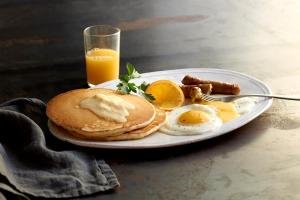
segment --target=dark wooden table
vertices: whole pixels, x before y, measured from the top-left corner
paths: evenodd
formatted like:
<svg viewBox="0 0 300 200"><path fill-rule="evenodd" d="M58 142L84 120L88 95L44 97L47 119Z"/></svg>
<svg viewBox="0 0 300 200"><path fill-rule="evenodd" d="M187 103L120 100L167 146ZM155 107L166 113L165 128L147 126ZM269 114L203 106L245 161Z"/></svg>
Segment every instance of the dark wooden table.
<svg viewBox="0 0 300 200"><path fill-rule="evenodd" d="M77 88L86 87L82 31L87 26L97 24L112 24L122 28L121 44L122 73L126 62L131 62L142 72L180 68L200 67L221 68L239 71L257 77L269 85L275 94L300 94L300 1L260 0L249 1L227 0L210 1L206 0L138 1L71 0L51 1L29 0L20 1L14 0L3 0L0 4L0 102L17 97L35 97L47 101L58 93ZM101 150L86 150L104 158L112 167L121 182L121 187L115 191L79 199L203 199L213 200L300 199L300 133L300 102L275 100L271 108L255 120L243 127L224 136L203 142L174 148L150 150L121 150L117 151Z"/></svg>

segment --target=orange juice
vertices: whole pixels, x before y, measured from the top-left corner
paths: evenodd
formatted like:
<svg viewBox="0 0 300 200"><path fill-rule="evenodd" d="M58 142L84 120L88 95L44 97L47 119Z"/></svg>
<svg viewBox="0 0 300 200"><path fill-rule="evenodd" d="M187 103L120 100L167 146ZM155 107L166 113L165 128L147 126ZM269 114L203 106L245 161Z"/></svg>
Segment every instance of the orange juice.
<svg viewBox="0 0 300 200"><path fill-rule="evenodd" d="M86 54L85 59L86 57L86 64L87 80L89 84L93 84L93 85L107 81L117 79L119 75L119 54L117 51L110 49L104 49L94 48L96 49L89 50Z"/></svg>

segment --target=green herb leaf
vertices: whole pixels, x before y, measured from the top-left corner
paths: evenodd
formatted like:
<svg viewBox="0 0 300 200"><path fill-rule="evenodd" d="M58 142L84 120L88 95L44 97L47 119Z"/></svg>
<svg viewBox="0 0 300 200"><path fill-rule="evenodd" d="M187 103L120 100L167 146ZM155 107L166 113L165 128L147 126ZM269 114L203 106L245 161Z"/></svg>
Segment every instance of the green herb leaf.
<svg viewBox="0 0 300 200"><path fill-rule="evenodd" d="M138 93L139 94L145 98L146 100L151 101L155 100L155 97L154 99L153 95L145 93L144 91L145 91L149 84L148 84L145 82L144 81L141 85L137 85L133 83L130 83L130 79L131 80L135 78L139 78L141 76L137 70L136 70L132 64L128 63L126 65L127 70L127 74L123 75L120 76L119 79L121 81L117 86L119 92L123 94L130 94L130 92Z"/></svg>
<svg viewBox="0 0 300 200"><path fill-rule="evenodd" d="M142 92L141 94L146 100L150 101L154 101L155 99L155 97L151 94L146 93Z"/></svg>
<svg viewBox="0 0 300 200"><path fill-rule="evenodd" d="M136 70L132 64L128 63L127 64L126 66L128 75L131 79L138 78L140 77L140 75L137 70Z"/></svg>
<svg viewBox="0 0 300 200"><path fill-rule="evenodd" d="M127 63L126 66L128 75L131 76L134 70L135 70L134 66L130 63Z"/></svg>
<svg viewBox="0 0 300 200"><path fill-rule="evenodd" d="M149 85L149 83L148 85L145 81L138 87L143 91L145 91Z"/></svg>
<svg viewBox="0 0 300 200"><path fill-rule="evenodd" d="M126 75L121 75L119 78L120 80L126 83L129 82L130 78L131 80L130 76Z"/></svg>
<svg viewBox="0 0 300 200"><path fill-rule="evenodd" d="M137 87L134 83L128 83L128 85L129 89L135 93L136 93L138 88Z"/></svg>
<svg viewBox="0 0 300 200"><path fill-rule="evenodd" d="M119 83L117 86L119 92L123 94L129 94L131 90L130 89L127 84L128 83Z"/></svg>
<svg viewBox="0 0 300 200"><path fill-rule="evenodd" d="M131 76L132 79L137 78L139 78L141 75L138 73L139 72L134 69Z"/></svg>

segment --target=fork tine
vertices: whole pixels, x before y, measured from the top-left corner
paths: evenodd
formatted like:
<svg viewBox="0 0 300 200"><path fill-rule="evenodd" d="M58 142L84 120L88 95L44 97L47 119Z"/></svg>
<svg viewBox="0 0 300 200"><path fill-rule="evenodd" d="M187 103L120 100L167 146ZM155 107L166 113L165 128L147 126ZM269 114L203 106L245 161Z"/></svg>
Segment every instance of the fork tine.
<svg viewBox="0 0 300 200"><path fill-rule="evenodd" d="M204 94L202 95L203 99L204 100L210 102L215 100L214 97Z"/></svg>
<svg viewBox="0 0 300 200"><path fill-rule="evenodd" d="M207 98L208 97L203 97L202 100L207 102L211 102L213 101Z"/></svg>
<svg viewBox="0 0 300 200"><path fill-rule="evenodd" d="M211 101L215 101L215 99L214 98L209 96L208 99Z"/></svg>

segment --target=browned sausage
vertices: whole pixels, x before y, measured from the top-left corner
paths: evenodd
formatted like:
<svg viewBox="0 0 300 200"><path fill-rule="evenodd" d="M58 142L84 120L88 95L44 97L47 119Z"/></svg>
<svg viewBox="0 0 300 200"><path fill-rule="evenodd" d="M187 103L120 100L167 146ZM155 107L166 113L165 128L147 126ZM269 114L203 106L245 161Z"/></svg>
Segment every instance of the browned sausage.
<svg viewBox="0 0 300 200"><path fill-rule="evenodd" d="M206 94L210 94L212 90L212 85L210 84L200 84L196 85L181 85L180 87L182 90L185 96L185 97L190 98L190 93L192 89L193 88L195 87L200 88L202 93Z"/></svg>
<svg viewBox="0 0 300 200"><path fill-rule="evenodd" d="M207 84L211 84L212 86L212 94L239 94L240 92L240 88L237 84L233 84L222 82L206 80L203 80L199 78L188 75L187 75L183 78L182 83L185 85L190 85Z"/></svg>

